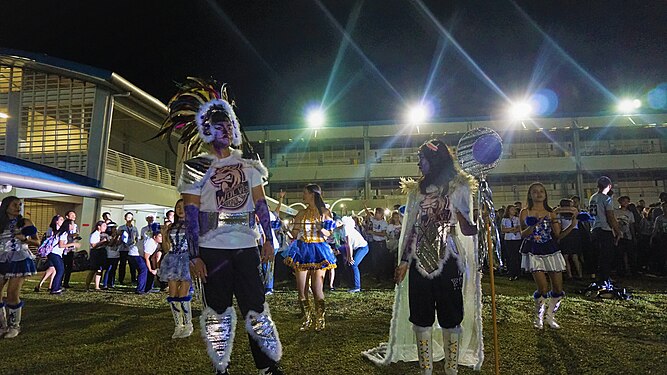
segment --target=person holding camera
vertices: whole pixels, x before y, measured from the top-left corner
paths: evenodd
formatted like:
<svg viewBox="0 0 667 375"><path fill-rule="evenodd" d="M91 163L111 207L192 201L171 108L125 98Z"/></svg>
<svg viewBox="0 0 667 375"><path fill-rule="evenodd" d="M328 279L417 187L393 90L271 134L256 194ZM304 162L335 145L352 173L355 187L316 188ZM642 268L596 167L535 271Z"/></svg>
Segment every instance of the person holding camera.
<svg viewBox="0 0 667 375"><path fill-rule="evenodd" d="M572 269L574 266L574 271L578 280L583 278L581 256L582 250L581 246L583 239L577 222L569 234L561 237L558 241L560 249L565 261L567 275L568 279L572 279L573 275ZM572 224L573 214L564 212L557 215L561 228L567 228ZM560 202L559 207L575 207L574 202L570 199L562 199Z"/></svg>

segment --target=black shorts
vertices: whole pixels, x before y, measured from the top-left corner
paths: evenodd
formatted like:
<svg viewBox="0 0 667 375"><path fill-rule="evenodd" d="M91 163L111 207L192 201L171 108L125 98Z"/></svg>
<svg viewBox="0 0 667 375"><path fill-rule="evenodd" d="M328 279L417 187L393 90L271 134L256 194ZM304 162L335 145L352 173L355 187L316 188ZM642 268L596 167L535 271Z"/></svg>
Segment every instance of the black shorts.
<svg viewBox="0 0 667 375"><path fill-rule="evenodd" d="M463 277L453 256L445 264L441 273L433 279L429 279L420 274L413 260L410 267L409 280L409 286L410 322L417 326L424 327L429 327L434 324L436 310L439 324L443 328L453 328L459 325L463 319L463 304L462 289Z"/></svg>
<svg viewBox="0 0 667 375"><path fill-rule="evenodd" d="M107 252L105 247L94 249L90 250L90 254L89 261L90 266L89 269L95 271L100 271L104 269L106 261L107 256Z"/></svg>

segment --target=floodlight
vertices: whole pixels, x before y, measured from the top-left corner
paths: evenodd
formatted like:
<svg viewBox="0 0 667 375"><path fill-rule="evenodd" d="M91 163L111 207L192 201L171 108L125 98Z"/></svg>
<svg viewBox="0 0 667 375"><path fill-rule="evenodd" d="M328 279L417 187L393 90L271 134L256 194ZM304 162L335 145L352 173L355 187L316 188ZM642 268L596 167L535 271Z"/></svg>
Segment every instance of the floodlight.
<svg viewBox="0 0 667 375"><path fill-rule="evenodd" d="M408 109L405 115L405 119L408 124L412 124L414 125L423 123L429 119L430 115L430 110L426 105L422 104L416 104L409 108Z"/></svg>
<svg viewBox="0 0 667 375"><path fill-rule="evenodd" d="M531 117L534 111L533 107L530 102L524 101L517 102L513 102L508 111L510 117L514 120L523 120Z"/></svg>
<svg viewBox="0 0 667 375"><path fill-rule="evenodd" d="M309 127L314 128L312 129L317 129L321 128L324 124L326 119L325 120L325 115L324 111L320 108L313 108L308 111L306 117L306 121Z"/></svg>
<svg viewBox="0 0 667 375"><path fill-rule="evenodd" d="M617 108L618 112L622 114L629 114L634 112L641 107L641 101L638 99L624 99L618 102Z"/></svg>

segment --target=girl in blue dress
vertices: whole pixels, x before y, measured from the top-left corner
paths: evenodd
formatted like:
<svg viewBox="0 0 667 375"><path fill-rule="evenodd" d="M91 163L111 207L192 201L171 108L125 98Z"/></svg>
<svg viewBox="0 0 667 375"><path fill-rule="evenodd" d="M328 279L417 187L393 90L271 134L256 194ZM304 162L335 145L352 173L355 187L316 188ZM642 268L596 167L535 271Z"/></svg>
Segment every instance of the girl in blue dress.
<svg viewBox="0 0 667 375"><path fill-rule="evenodd" d="M35 257L29 249L27 245L39 246L37 230L29 219L23 218L20 213L22 203L20 199L14 196L9 196L4 198L0 204L0 337L13 338L19 335L23 303L20 297L21 288L26 278L37 273L34 261ZM7 285L7 296L6 300L2 298L3 290Z"/></svg>
<svg viewBox="0 0 667 375"><path fill-rule="evenodd" d="M172 336L173 339L180 338L184 338L190 336L193 332L190 289L191 281L189 266L190 260L189 261L188 245L186 234L184 207L182 198L176 202L175 209L174 222L166 226L166 230L163 234L163 238L168 238L168 242L164 242L166 253L161 261L158 274L162 282L167 282L169 296L166 300L170 305L175 323L175 330Z"/></svg>
<svg viewBox="0 0 667 375"><path fill-rule="evenodd" d="M310 184L305 187L303 194L303 200L307 207L296 215L292 232L293 238L297 238L288 249L285 258L285 264L293 268L296 278L301 310L303 315L303 321L300 330L305 331L314 327L317 332L325 328L325 305L323 289L324 277L327 270L336 268L336 257L325 239L330 236L335 226L330 212L323 201L320 187L315 184ZM313 317L313 308L308 297L308 284L314 296L314 320Z"/></svg>
<svg viewBox="0 0 667 375"><path fill-rule="evenodd" d="M535 328L542 329L544 319L551 328L556 329L560 328L554 317L565 294L563 290L562 274L566 269L565 262L557 245L558 238L568 235L576 225L577 221L576 216L578 212L575 207L562 207L554 210L548 205L546 189L543 184L537 182L530 185L527 198L528 207L521 211L520 218L523 242L521 246L522 260L522 268L532 273L537 289L534 293L535 309L535 318L533 324ZM573 219L571 225L562 232L557 215L559 213L573 213ZM545 305L548 298L548 303L545 316ZM551 283L551 289L549 292L549 279Z"/></svg>

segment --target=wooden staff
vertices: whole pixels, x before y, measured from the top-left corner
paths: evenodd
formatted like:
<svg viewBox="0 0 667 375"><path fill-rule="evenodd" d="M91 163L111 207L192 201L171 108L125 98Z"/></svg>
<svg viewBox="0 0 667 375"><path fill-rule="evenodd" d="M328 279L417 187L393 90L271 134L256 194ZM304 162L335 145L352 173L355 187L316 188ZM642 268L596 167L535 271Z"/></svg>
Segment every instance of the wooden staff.
<svg viewBox="0 0 667 375"><path fill-rule="evenodd" d="M490 277L491 295L491 307L493 327L494 356L495 362L495 374L500 375L499 347L496 317L496 303L495 294L494 271L493 243L491 237L491 223L489 217L489 221L487 224L487 237L488 253Z"/></svg>

